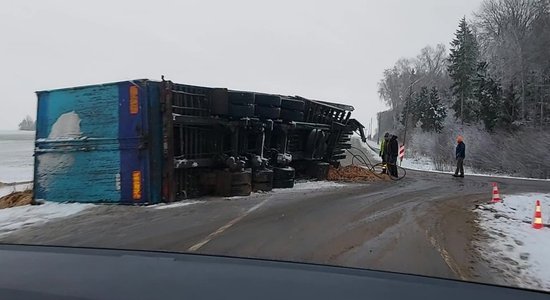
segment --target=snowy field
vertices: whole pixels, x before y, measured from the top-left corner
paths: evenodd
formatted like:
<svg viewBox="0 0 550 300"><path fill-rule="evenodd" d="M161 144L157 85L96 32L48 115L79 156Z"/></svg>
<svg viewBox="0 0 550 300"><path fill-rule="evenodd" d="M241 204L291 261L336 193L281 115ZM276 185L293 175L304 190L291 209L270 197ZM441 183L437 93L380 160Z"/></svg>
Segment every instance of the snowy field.
<svg viewBox="0 0 550 300"><path fill-rule="evenodd" d="M25 191L26 190L32 189L33 184L31 183L26 183L24 184L20 184L5 186L0 186L0 197L2 197L9 194L13 192Z"/></svg>
<svg viewBox="0 0 550 300"><path fill-rule="evenodd" d="M0 133L0 183L7 183L27 181L31 181L33 176L33 165L34 161L33 156L35 131L20 131L14 130L8 131L2 130Z"/></svg>
<svg viewBox="0 0 550 300"><path fill-rule="evenodd" d="M536 200L540 200L543 220L543 224L550 224L550 194L542 194L530 193L504 196L502 203L488 204L476 209L479 225L489 237L488 241L478 243L483 256L497 269L503 272L506 277L515 282L518 286L526 288L550 290L550 228L533 229L531 224L533 219Z"/></svg>
<svg viewBox="0 0 550 300"><path fill-rule="evenodd" d="M10 233L17 230L32 226L43 224L54 219L66 217L80 213L86 209L95 206L92 204L68 203L59 203L47 202L41 205L28 205L4 209L0 209L0 236Z"/></svg>

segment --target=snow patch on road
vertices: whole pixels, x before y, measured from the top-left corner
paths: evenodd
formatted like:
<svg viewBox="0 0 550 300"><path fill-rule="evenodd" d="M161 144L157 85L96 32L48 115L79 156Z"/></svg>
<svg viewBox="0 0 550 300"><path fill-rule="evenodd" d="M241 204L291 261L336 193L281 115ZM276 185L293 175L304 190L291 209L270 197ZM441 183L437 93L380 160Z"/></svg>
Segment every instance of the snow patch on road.
<svg viewBox="0 0 550 300"><path fill-rule="evenodd" d="M518 286L526 288L550 290L550 256L548 252L550 248L550 228L533 229L531 224L534 213L536 200L540 200L544 225L550 223L550 194L529 193L505 196L502 203L491 204L480 206L477 210L480 228L484 230L490 238L486 241L478 243L482 251L482 255L490 262L490 266L500 271L505 277L515 281Z"/></svg>
<svg viewBox="0 0 550 300"><path fill-rule="evenodd" d="M0 236L31 226L41 225L53 219L62 218L77 214L95 205L91 204L71 203L61 203L47 202L40 205L29 205L3 209L0 209Z"/></svg>
<svg viewBox="0 0 550 300"><path fill-rule="evenodd" d="M293 189L272 189L275 191L286 191L307 190L315 190L322 189L337 188L347 186L347 184L331 181L296 181Z"/></svg>
<svg viewBox="0 0 550 300"><path fill-rule="evenodd" d="M158 209L166 209L177 208L191 205L205 202L203 201L180 201L178 202L166 204L164 203L148 206L149 208Z"/></svg>

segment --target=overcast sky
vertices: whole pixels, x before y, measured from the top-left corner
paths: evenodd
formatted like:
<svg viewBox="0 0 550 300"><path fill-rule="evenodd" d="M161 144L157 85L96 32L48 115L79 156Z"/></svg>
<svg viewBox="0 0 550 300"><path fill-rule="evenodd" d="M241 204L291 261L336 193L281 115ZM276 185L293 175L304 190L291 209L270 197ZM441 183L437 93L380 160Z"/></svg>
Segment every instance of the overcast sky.
<svg viewBox="0 0 550 300"><path fill-rule="evenodd" d="M173 82L294 95L349 104L356 107L354 116L367 126L376 112L386 109L377 94L377 84L384 69L390 67L398 58L416 56L425 45L443 43L448 47L461 17L468 16L479 7L481 0L446 0L310 1L288 0L266 1L210 1L206 0L188 1L43 1L18 1L0 1L0 129L16 129L18 122L28 114L35 118L36 97L33 91L140 78L159 79L162 74Z"/></svg>

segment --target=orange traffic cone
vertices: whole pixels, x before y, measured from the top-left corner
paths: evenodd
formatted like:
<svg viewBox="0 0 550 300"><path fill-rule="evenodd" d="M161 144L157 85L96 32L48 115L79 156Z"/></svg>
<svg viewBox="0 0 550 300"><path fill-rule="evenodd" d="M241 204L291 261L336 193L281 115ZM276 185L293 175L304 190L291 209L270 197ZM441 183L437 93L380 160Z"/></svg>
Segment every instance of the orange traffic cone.
<svg viewBox="0 0 550 300"><path fill-rule="evenodd" d="M532 226L535 229L539 229L543 228L542 217L541 212L540 201L538 200L537 199L536 204L534 218Z"/></svg>
<svg viewBox="0 0 550 300"><path fill-rule="evenodd" d="M494 203L501 202L502 200L500 197L500 196L497 184L495 183L493 183L493 190L492 201L490 202Z"/></svg>

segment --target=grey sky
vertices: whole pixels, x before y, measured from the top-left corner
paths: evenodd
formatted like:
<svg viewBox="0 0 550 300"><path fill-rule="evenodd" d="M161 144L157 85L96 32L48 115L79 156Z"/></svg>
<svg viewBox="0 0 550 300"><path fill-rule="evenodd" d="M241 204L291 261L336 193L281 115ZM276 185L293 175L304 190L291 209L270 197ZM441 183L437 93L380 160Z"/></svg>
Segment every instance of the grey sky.
<svg viewBox="0 0 550 300"><path fill-rule="evenodd" d="M384 69L390 67L398 58L414 56L427 44L443 43L448 46L460 18L478 8L481 0L349 1L306 1L288 0L266 1L209 1L205 0L191 1L20 1L0 1L0 83L1 89L0 112L0 129L14 129L25 115L35 116L36 102L34 91L139 78L160 79L161 73L174 82L295 95L329 101L336 101L354 105L356 109L354 116L367 125L376 112L385 109L377 94L377 84Z"/></svg>

